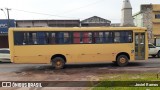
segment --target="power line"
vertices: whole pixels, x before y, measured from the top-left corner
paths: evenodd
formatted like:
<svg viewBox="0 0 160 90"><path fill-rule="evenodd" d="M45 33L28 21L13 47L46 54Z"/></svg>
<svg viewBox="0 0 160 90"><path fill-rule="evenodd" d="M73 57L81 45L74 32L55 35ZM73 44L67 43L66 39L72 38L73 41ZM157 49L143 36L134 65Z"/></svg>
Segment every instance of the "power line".
<svg viewBox="0 0 160 90"><path fill-rule="evenodd" d="M76 10L88 7L93 5L96 4L101 1L106 1L104 0L96 0L95 2L91 3L88 4L74 9L66 11L62 13L59 14L63 14L70 13Z"/></svg>
<svg viewBox="0 0 160 90"><path fill-rule="evenodd" d="M12 10L16 10L17 11L29 13L36 14L44 15L51 16L61 17L70 18L75 18L80 19L80 18L74 17L70 17L58 15L49 14L37 12L29 11L17 9L13 9L12 7ZM121 20L121 18L117 19L119 18L114 18L116 19L113 18L108 20ZM143 20L141 19L133 19L136 20ZM83 19L87 19L85 18L83 18ZM101 0L97 0L99 1ZM95 2L94 1L94 3L95 3ZM92 4L93 4L93 3L92 2ZM82 18L81 18L81 19L82 19Z"/></svg>
<svg viewBox="0 0 160 90"><path fill-rule="evenodd" d="M8 8L4 8L7 10L8 22L8 28L10 28L10 21L9 14L9 10L12 10Z"/></svg>
<svg viewBox="0 0 160 90"><path fill-rule="evenodd" d="M29 13L42 15L51 16L59 17L68 18L78 18L76 17L71 17L58 15L49 14L37 12L29 11L17 9L13 9L12 7L12 10L16 10L17 11Z"/></svg>
<svg viewBox="0 0 160 90"><path fill-rule="evenodd" d="M12 8L12 10L14 10L28 13L38 14L42 15L51 16L59 17L68 18L76 18L79 19L76 17L74 17L62 16L58 14L54 15L55 14L49 14L37 12L29 11L17 9ZM63 13L69 12L67 13L71 12L76 11L74 10L85 8L90 6L96 4L101 1L105 1L103 0L98 0L94 2L80 7L73 9L65 12Z"/></svg>

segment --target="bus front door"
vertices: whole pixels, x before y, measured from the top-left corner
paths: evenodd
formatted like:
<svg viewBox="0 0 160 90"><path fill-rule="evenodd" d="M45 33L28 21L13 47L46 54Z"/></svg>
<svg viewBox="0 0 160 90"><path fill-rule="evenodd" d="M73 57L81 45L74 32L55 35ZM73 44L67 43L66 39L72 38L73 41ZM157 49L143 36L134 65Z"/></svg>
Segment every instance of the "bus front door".
<svg viewBox="0 0 160 90"><path fill-rule="evenodd" d="M145 33L135 33L135 59L138 60L144 60L145 58Z"/></svg>

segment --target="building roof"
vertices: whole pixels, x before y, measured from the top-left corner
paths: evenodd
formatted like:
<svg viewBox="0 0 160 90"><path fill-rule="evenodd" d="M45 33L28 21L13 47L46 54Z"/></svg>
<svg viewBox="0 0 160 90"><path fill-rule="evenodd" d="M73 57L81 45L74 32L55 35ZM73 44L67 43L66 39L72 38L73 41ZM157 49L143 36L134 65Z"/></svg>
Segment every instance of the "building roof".
<svg viewBox="0 0 160 90"><path fill-rule="evenodd" d="M152 8L151 9L156 12L160 12L160 4L141 4L140 9L141 10L133 15L134 16L136 16L143 13L143 9L144 10L148 8Z"/></svg>
<svg viewBox="0 0 160 90"><path fill-rule="evenodd" d="M111 21L97 16L92 16L94 17L91 17L81 21L81 23L111 23Z"/></svg>
<svg viewBox="0 0 160 90"><path fill-rule="evenodd" d="M19 21L25 21L23 22L28 21L79 21L80 23L80 20L76 19L67 19L69 20L65 19L67 20L63 19L61 20L55 19L51 19L49 20L46 19L42 20L16 20L16 22Z"/></svg>

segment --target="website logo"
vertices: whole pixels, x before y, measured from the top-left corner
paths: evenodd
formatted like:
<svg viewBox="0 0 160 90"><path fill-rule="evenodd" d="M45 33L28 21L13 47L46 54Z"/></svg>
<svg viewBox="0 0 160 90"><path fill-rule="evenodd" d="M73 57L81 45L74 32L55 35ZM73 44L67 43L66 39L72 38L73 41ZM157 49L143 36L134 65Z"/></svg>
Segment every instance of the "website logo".
<svg viewBox="0 0 160 90"><path fill-rule="evenodd" d="M2 87L11 87L11 82L2 82Z"/></svg>

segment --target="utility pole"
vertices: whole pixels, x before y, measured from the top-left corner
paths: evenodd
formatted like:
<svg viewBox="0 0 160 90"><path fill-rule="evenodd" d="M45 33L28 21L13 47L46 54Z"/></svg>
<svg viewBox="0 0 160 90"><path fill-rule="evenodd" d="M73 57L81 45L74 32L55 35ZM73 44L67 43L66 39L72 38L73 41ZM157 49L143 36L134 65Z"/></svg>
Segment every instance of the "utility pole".
<svg viewBox="0 0 160 90"><path fill-rule="evenodd" d="M12 10L8 8L4 8L7 10L8 20L8 30L10 26L10 21L9 14L9 10Z"/></svg>

